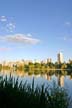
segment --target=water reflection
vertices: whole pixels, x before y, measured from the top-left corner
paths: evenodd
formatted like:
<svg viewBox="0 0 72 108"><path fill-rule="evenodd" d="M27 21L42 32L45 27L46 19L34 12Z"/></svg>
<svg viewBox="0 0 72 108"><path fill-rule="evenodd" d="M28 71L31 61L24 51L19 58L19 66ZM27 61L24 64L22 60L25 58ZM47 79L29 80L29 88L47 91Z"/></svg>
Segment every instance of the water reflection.
<svg viewBox="0 0 72 108"><path fill-rule="evenodd" d="M29 77L33 77L34 75L34 78L40 78L40 77L46 80L50 81L55 78L53 78L54 75L56 79L57 77L57 81L58 85L62 87L65 86L65 79L68 77L67 81L69 82L69 80L72 80L72 72L70 71L58 71L60 70L57 71L53 70L55 71L42 72L38 74L38 71L37 73L35 72L37 74L34 74L34 72L30 74L28 73L30 72L26 72L18 70L17 71L15 70L2 70L0 73L2 75L8 75L12 74L13 76L17 76L22 78L28 76Z"/></svg>
<svg viewBox="0 0 72 108"><path fill-rule="evenodd" d="M64 75L58 75L58 85L62 87L64 86Z"/></svg>
<svg viewBox="0 0 72 108"><path fill-rule="evenodd" d="M11 73L13 77L14 76L15 77L16 75L16 78L19 77L19 81L23 80L23 84L26 80L27 82L32 84L33 76L35 79L35 84L34 82L35 86L38 85L47 84L45 83L49 84L48 83L52 85L53 83L52 84L53 80L56 81L56 82L59 86L64 87L68 90L68 94L69 94L71 98L72 96L72 85L71 87L72 83L72 71L58 71L60 70L57 71L53 70L55 71L50 71L46 72L48 71L44 72L35 72L31 73L18 70L17 71L15 70L2 70L0 73L0 75L5 75L3 76L8 75L8 77Z"/></svg>

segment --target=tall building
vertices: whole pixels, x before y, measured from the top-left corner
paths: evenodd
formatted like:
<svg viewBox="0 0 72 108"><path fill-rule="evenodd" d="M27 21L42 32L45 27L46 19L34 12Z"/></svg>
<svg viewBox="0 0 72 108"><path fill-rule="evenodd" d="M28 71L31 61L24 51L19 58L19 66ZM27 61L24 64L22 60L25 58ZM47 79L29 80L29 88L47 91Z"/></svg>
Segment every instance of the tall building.
<svg viewBox="0 0 72 108"><path fill-rule="evenodd" d="M59 52L57 56L58 60L58 63L63 63L64 61L63 53L61 51L60 54Z"/></svg>

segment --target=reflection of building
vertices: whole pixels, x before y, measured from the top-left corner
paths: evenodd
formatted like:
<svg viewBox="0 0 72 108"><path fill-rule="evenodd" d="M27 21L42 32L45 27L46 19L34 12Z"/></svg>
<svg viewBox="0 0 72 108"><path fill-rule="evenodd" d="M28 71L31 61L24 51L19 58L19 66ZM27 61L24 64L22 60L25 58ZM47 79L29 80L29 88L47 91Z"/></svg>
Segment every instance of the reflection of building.
<svg viewBox="0 0 72 108"><path fill-rule="evenodd" d="M35 79L36 78L42 77L41 76L39 73L38 75L34 75Z"/></svg>
<svg viewBox="0 0 72 108"><path fill-rule="evenodd" d="M63 53L61 51L60 54L59 52L57 56L58 58L58 63L63 63L64 62Z"/></svg>
<svg viewBox="0 0 72 108"><path fill-rule="evenodd" d="M62 75L61 77L59 74L58 79L58 85L62 87L64 86L64 76Z"/></svg>
<svg viewBox="0 0 72 108"><path fill-rule="evenodd" d="M24 77L25 74L24 71L16 71L16 75L20 77Z"/></svg>
<svg viewBox="0 0 72 108"><path fill-rule="evenodd" d="M49 80L51 80L51 75L47 74L47 80L51 81Z"/></svg>
<svg viewBox="0 0 72 108"><path fill-rule="evenodd" d="M51 79L51 75L47 74L43 74L43 75L40 76L44 78L45 78L45 79L50 81Z"/></svg>

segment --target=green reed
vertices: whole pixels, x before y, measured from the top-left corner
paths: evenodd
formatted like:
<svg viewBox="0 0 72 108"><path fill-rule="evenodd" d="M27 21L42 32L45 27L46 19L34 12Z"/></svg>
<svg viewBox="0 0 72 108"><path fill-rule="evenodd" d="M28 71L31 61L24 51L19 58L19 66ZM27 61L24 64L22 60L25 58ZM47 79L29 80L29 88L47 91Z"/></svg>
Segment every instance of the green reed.
<svg viewBox="0 0 72 108"><path fill-rule="evenodd" d="M35 88L34 84L34 80L33 78L32 84L28 84L27 81L23 84L22 80L21 82L19 82L19 78L15 79L14 77L10 75L9 77L5 76L7 77L0 76L0 104L2 107L3 108L13 107L20 108L68 108L69 104L70 104L70 100L68 94L65 89L58 86L57 86L54 82L53 87L50 87L49 85L45 87L44 84L40 86L37 85Z"/></svg>

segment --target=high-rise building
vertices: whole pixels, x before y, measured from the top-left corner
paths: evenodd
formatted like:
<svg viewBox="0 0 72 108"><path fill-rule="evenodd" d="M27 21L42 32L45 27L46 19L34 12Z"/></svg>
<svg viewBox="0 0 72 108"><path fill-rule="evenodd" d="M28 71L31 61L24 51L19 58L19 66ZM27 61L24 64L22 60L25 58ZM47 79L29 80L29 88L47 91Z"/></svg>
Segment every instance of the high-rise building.
<svg viewBox="0 0 72 108"><path fill-rule="evenodd" d="M58 60L58 63L63 63L64 61L63 53L61 51L60 54L59 52L57 56Z"/></svg>

